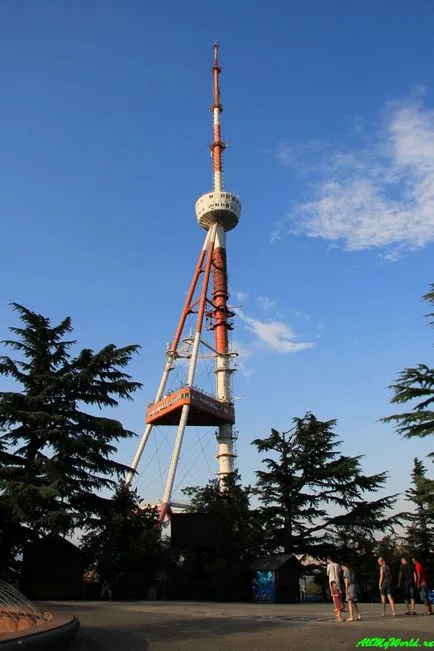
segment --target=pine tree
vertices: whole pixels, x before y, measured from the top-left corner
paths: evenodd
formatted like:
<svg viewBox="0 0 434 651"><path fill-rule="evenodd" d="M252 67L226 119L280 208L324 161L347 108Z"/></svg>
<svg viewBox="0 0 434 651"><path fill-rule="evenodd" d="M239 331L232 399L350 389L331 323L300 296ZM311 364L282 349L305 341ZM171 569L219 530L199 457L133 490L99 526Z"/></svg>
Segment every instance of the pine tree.
<svg viewBox="0 0 434 651"><path fill-rule="evenodd" d="M382 421L395 423L397 432L407 438L419 437L423 438L434 434L434 368L422 363L414 367L403 370L398 376L397 382L389 387L394 393L391 402L395 404L401 404L414 403L411 411L383 418ZM434 306L434 283L429 292L423 296L423 300ZM434 311L426 315L430 320L429 324L434 328ZM430 456L434 456L433 452Z"/></svg>
<svg viewBox="0 0 434 651"><path fill-rule="evenodd" d="M290 431L281 433L273 428L269 437L252 441L260 453L270 454L262 461L267 469L257 471L257 482L255 491L260 501L265 523L264 529L268 537L268 547L277 551L283 548L286 553L299 553L323 556L336 547L340 532L346 530L369 537L392 526L397 517L386 516L388 509L392 507L396 500L394 496L369 501L364 497L377 491L385 485L386 473L368 476L362 474L359 457L350 457L340 454L340 442L334 432L336 420L320 421L310 412L302 418L293 418L294 426ZM337 515L329 514L329 507L341 512Z"/></svg>
<svg viewBox="0 0 434 651"><path fill-rule="evenodd" d="M261 531L260 514L257 510L252 510L250 504L252 493L251 487L242 487L239 474L235 472L225 477L222 483L216 479L211 481L205 486L186 487L183 492L190 498L190 511L195 512L218 514L221 518L223 534L223 545L217 550L205 550L199 553L202 570L206 573L208 585L214 592L214 597L220 599L244 599L250 588L246 581L248 567L255 558L263 554L263 539ZM197 571L198 556L187 553L184 573L188 576Z"/></svg>
<svg viewBox="0 0 434 651"><path fill-rule="evenodd" d="M166 547L163 542L161 528L157 526L158 520L158 509L149 506L144 508L136 491L122 483L117 486L114 496L100 516L92 525L82 539L82 549L89 565L95 567L102 580L109 579L115 592L115 597L144 597L147 588L164 566Z"/></svg>
<svg viewBox="0 0 434 651"><path fill-rule="evenodd" d="M110 345L97 352L85 348L76 356L72 356L71 349L76 342L67 338L72 331L71 318L66 318L58 326L52 326L49 319L17 304L12 305L18 313L23 327L9 328L16 338L1 342L18 354L18 360L6 355L0 357L0 375L11 380L13 390L0 392L0 508L8 514L9 532L3 531L3 536L9 539L12 526L26 527L27 531L59 533L63 534L85 524L103 505L105 500L98 492L116 485L117 479L128 469L113 459L117 441L134 436L118 422L94 411L118 405L118 399L130 399L139 386L123 370L139 347L135 346L120 348ZM5 550L3 556L10 556L10 551ZM85 410L93 407L93 414Z"/></svg>
<svg viewBox="0 0 434 651"><path fill-rule="evenodd" d="M426 469L421 460L415 457L412 473L412 487L406 491L406 497L413 504L415 508L414 512L407 514L406 518L409 524L406 530L406 541L407 545L411 551L411 555L425 560L426 561L434 551L434 493L433 482L427 479L426 474Z"/></svg>
<svg viewBox="0 0 434 651"><path fill-rule="evenodd" d="M257 513L251 510L250 503L252 492L251 486L243 487L239 473L235 472L226 476L221 483L218 479L210 480L207 485L184 488L183 492L189 499L190 503L189 510L193 512L211 513L220 515L224 532L224 548L218 551L221 557L222 553L230 561L236 563L246 560L250 561L257 553L257 529L258 522Z"/></svg>

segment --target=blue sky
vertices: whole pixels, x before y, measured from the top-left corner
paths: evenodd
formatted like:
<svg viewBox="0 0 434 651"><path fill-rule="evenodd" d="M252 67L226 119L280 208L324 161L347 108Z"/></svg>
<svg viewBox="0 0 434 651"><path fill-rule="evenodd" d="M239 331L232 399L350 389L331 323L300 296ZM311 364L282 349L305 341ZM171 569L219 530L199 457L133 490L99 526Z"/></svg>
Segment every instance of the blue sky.
<svg viewBox="0 0 434 651"><path fill-rule="evenodd" d="M402 367L432 360L432 334L422 319L427 307L419 300L432 280L434 228L434 89L432 79L434 4L428 0L386 2L321 0L298 2L219 2L217 17L210 2L74 1L8 1L0 6L0 82L1 88L0 211L4 244L1 258L0 321L2 337L15 319L7 304L14 300L57 320L71 314L81 346L97 348L110 342L143 346L130 371L145 386L132 403L120 405L117 415L138 434L142 431L145 403L153 398L162 368L165 343L171 339L203 236L194 219L194 201L212 185L208 145L211 135L211 44L217 39L221 42L223 115L223 134L230 144L225 160L226 188L241 195L242 215L238 228L228 236L231 301L242 309L233 338L242 353L236 383L239 466L245 481L251 481L259 460L249 441L267 434L270 427L288 430L291 418L310 410L323 419L336 418L345 453L363 455L366 472L390 471L389 491L405 490L413 457L432 450L431 442L403 441L377 419L391 412L387 387ZM146 499L159 498L158 483L146 488L159 469L155 460L138 483ZM121 446L120 459L130 462L138 443L131 441ZM207 438L208 465L214 469L214 440ZM207 478L203 461L194 478Z"/></svg>

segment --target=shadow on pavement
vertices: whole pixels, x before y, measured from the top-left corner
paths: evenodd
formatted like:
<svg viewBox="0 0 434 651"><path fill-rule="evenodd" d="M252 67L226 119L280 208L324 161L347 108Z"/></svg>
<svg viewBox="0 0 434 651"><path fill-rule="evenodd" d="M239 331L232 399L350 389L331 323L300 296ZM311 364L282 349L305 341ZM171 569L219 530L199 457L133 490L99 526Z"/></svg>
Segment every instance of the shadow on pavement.
<svg viewBox="0 0 434 651"><path fill-rule="evenodd" d="M81 621L80 632L70 651L145 651L153 648L153 643L158 644L160 648L171 648L174 643L181 648L199 644L202 649L210 648L216 639L226 638L236 635L263 633L282 624L282 620L231 619L222 617L212 618L171 617L166 619L163 615L158 622L145 613L124 611L114 612L91 612L75 608L76 615Z"/></svg>
<svg viewBox="0 0 434 651"><path fill-rule="evenodd" d="M143 636L130 631L99 627L85 626L81 628L76 639L69 648L70 651L147 651L149 644Z"/></svg>

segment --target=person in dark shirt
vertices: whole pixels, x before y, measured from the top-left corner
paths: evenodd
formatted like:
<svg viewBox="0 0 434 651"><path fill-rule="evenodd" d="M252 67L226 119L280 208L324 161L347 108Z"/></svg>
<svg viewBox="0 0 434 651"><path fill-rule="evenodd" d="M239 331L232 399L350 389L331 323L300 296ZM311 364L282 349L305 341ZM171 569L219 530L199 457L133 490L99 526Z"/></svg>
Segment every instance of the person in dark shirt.
<svg viewBox="0 0 434 651"><path fill-rule="evenodd" d="M425 609L424 615L432 615L433 613L431 604L429 596L428 581L428 577L426 569L418 559L414 558L412 559L414 566L414 576L416 587L419 591L420 597L424 603Z"/></svg>
<svg viewBox="0 0 434 651"><path fill-rule="evenodd" d="M402 590L404 601L405 601L406 609L405 615L416 615L415 606L415 591L414 572L414 568L412 564L408 563L407 559L404 556L401 560L401 566L399 576L398 585ZM411 612L410 609L410 602L411 604Z"/></svg>
<svg viewBox="0 0 434 651"><path fill-rule="evenodd" d="M378 565L380 566L379 587L382 605L383 609L382 616L386 616L386 606L387 600L389 601L393 616L396 616L395 603L392 594L392 582L391 571L388 565L386 564L384 559L381 556L378 560Z"/></svg>

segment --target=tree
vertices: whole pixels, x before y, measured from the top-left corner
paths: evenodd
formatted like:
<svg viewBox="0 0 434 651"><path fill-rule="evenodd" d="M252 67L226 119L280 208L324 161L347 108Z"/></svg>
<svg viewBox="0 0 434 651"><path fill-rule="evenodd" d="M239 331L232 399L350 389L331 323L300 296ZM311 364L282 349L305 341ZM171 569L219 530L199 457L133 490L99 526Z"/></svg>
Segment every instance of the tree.
<svg viewBox="0 0 434 651"><path fill-rule="evenodd" d="M218 479L214 479L204 486L187 487L183 492L190 498L190 511L217 514L221 516L223 535L223 545L217 550L208 550L200 554L202 568L208 576L208 582L215 590L215 594L221 598L227 598L229 592L232 598L236 598L237 592L239 597L244 597L244 582L246 571L250 563L263 552L262 537L260 515L257 510L252 510L250 505L252 490L250 486L242 487L239 474L235 472L225 477L221 483ZM188 558L190 566L186 568L186 572L191 571L191 566L197 563L197 557Z"/></svg>
<svg viewBox="0 0 434 651"><path fill-rule="evenodd" d="M182 492L189 497L190 502L189 511L196 512L213 513L221 516L223 530L225 534L224 551L228 557L238 562L246 558L250 559L252 554L251 550L255 539L254 533L253 520L258 520L251 510L250 505L252 490L250 486L242 487L239 474L235 472L224 477L222 483L216 478L203 487L198 486L185 488Z"/></svg>
<svg viewBox="0 0 434 651"><path fill-rule="evenodd" d="M71 318L66 318L58 325L52 326L49 319L18 304L12 304L21 321L21 327L9 328L16 338L1 343L18 353L18 360L6 355L0 357L0 375L10 379L14 390L0 392L0 507L8 516L8 525L3 526L2 537L10 542L3 548L3 564L10 555L16 539L12 532L17 526L27 531L65 534L79 526L84 526L103 506L106 500L98 493L102 490L115 486L118 478L128 469L113 459L117 441L134 436L120 422L94 411L117 406L119 399L130 399L140 384L133 381L123 370L139 347L133 346L118 348L111 344L96 352L86 348L73 357L70 349L76 342L67 338L72 331ZM90 414L85 408L93 408Z"/></svg>
<svg viewBox="0 0 434 651"><path fill-rule="evenodd" d="M115 597L139 596L144 598L147 589L163 566L165 547L162 538L161 528L157 526L158 522L158 509L150 506L143 507L136 491L121 483L116 490L114 496L98 520L94 522L92 528L82 537L82 547L89 566L95 567L102 579L110 579L115 591Z"/></svg>
<svg viewBox="0 0 434 651"><path fill-rule="evenodd" d="M406 514L406 518L409 524L406 530L406 538L407 544L412 556L416 556L427 561L434 550L434 522L433 515L434 497L433 482L427 479L426 474L426 469L422 461L415 457L412 473L412 487L406 491L406 497L415 507L415 512Z"/></svg>
<svg viewBox="0 0 434 651"><path fill-rule="evenodd" d="M386 423L390 422L395 424L397 432L407 438L419 437L423 438L434 434L434 368L424 364L419 364L415 367L403 370L398 376L397 382L389 387L394 392L391 402L395 404L405 404L414 402L411 411L386 417L381 420ZM429 292L423 296L423 300L434 306L434 282ZM429 325L434 326L434 311L426 315L430 320ZM429 455L434 458L434 452Z"/></svg>
<svg viewBox="0 0 434 651"><path fill-rule="evenodd" d="M261 503L269 547L277 551L283 548L286 553L299 553L322 557L336 549L344 531L353 536L374 539L374 534L390 528L397 520L397 516L388 516L387 512L395 503L396 495L369 501L367 497L384 486L387 476L386 472L370 476L363 475L360 464L361 457L350 457L342 455L339 450L341 443L334 432L336 420L320 421L310 412L302 418L293 418L294 426L290 431L281 433L273 428L269 437L252 441L260 453L271 454L262 460L267 470L258 470L255 492ZM330 508L341 512L333 515L328 512Z"/></svg>

